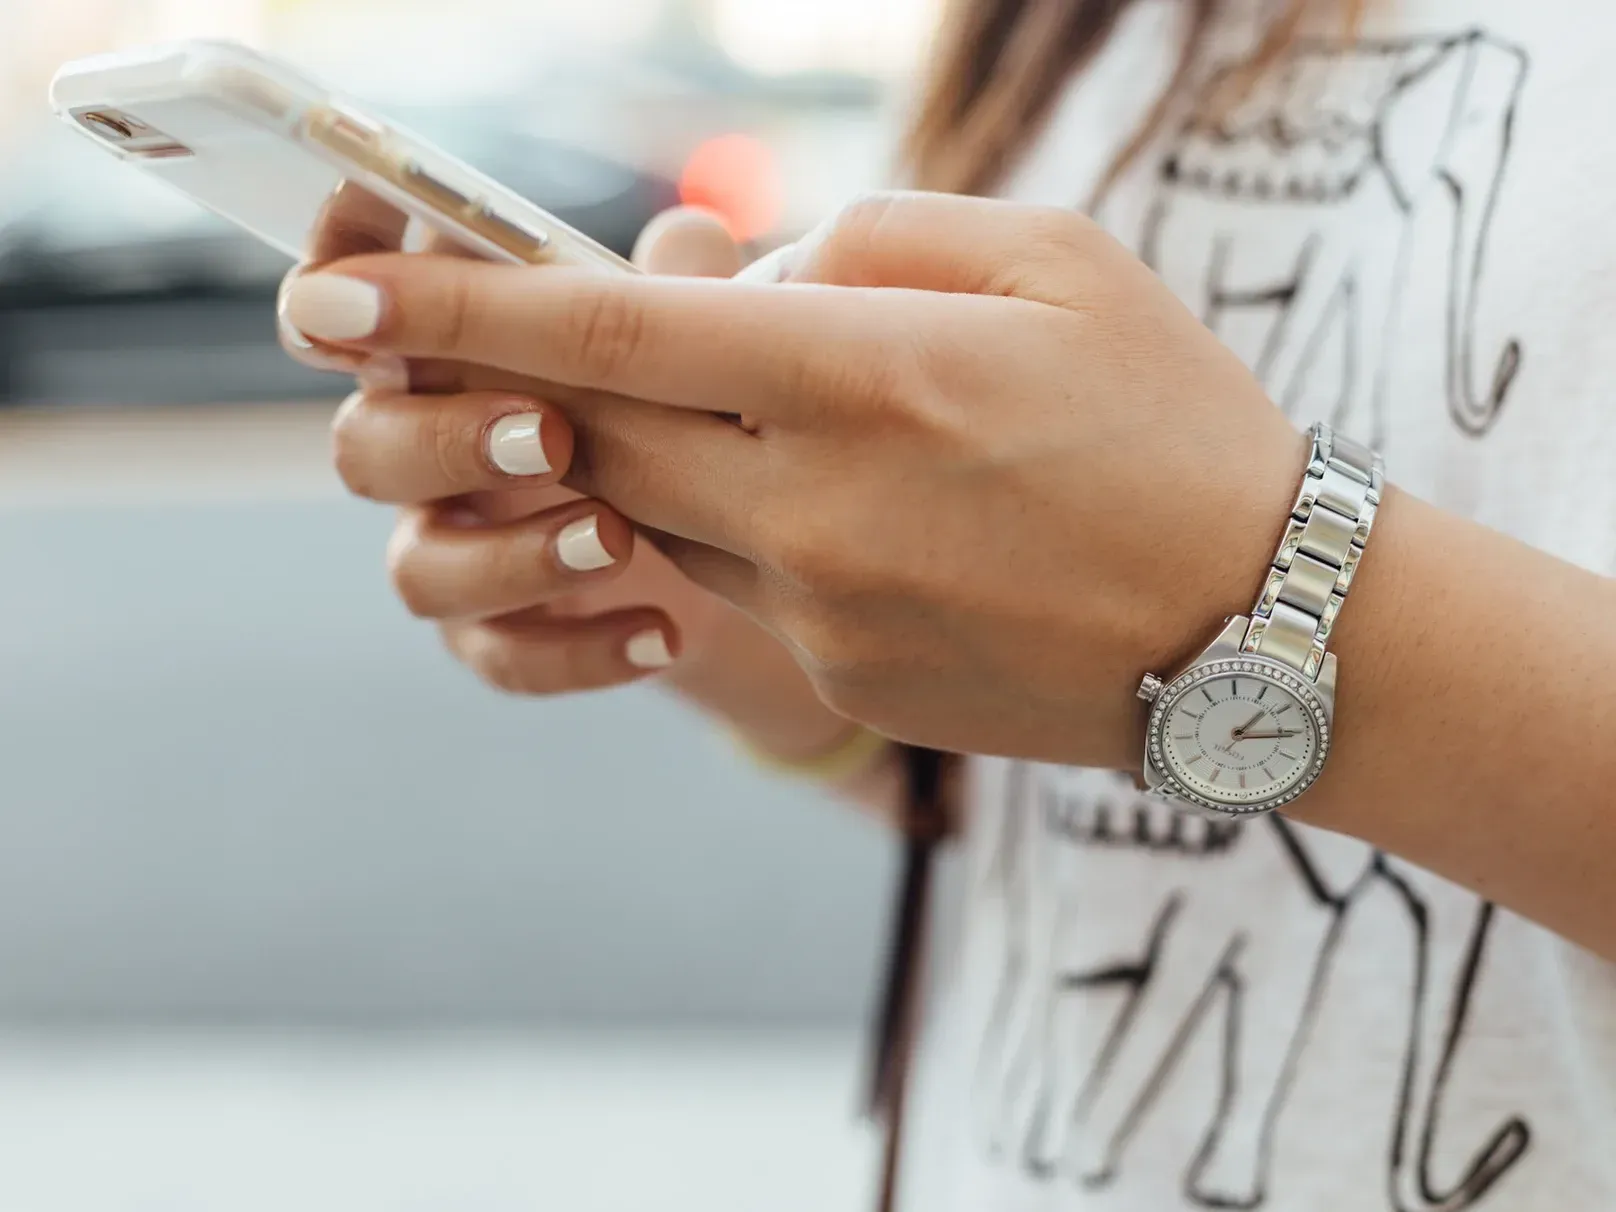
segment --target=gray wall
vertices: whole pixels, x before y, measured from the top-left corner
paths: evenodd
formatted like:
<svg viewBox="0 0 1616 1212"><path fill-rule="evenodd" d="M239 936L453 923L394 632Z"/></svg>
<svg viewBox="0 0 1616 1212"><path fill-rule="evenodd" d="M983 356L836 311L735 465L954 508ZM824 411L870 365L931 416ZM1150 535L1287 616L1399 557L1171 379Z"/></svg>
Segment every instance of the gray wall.
<svg viewBox="0 0 1616 1212"><path fill-rule="evenodd" d="M843 1024L863 1013L882 937L893 850L878 830L808 792L752 774L699 723L646 689L557 703L508 700L478 686L391 600L380 566L386 514L355 502L0 511L0 1019L552 1021Z"/></svg>

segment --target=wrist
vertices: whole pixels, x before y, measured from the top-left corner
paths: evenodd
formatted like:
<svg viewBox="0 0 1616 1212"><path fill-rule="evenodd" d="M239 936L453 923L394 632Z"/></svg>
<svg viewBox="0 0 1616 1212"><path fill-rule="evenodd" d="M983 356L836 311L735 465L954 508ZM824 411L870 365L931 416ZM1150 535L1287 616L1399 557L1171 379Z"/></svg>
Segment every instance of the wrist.
<svg viewBox="0 0 1616 1212"><path fill-rule="evenodd" d="M1267 574L1252 605L1226 615L1223 628L1189 663L1145 676L1138 696L1150 704L1143 775L1147 784L1175 801L1220 816L1245 820L1288 805L1313 789L1332 751L1332 725L1340 660L1331 642L1371 539L1384 490L1384 467L1375 452L1318 424L1309 433L1309 449L1277 542L1271 539Z"/></svg>
<svg viewBox="0 0 1616 1212"><path fill-rule="evenodd" d="M855 726L823 704L810 682L778 640L743 613L727 607L705 638L661 678L658 683L708 716L759 755L786 765L812 761L847 740Z"/></svg>

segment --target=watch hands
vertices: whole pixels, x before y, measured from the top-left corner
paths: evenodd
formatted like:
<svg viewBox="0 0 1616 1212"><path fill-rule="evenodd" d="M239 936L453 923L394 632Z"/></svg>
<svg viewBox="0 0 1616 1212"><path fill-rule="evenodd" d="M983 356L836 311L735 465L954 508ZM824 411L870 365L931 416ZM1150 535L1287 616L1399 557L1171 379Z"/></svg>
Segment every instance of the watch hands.
<svg viewBox="0 0 1616 1212"><path fill-rule="evenodd" d="M1265 710L1260 709L1242 725L1231 732L1231 743L1245 738L1248 730L1264 718L1266 714Z"/></svg>
<svg viewBox="0 0 1616 1212"><path fill-rule="evenodd" d="M1245 733L1234 739L1238 740L1257 739L1285 739L1296 736L1301 735L1301 730L1277 730L1279 731L1258 733L1257 732Z"/></svg>

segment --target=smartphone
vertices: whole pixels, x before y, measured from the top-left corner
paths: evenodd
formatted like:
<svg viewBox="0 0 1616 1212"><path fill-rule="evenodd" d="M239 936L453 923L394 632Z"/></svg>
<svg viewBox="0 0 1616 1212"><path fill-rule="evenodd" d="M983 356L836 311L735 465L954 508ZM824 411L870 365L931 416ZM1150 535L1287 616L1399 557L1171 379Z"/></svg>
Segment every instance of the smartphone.
<svg viewBox="0 0 1616 1212"><path fill-rule="evenodd" d="M631 263L459 160L303 76L290 67L235 43L192 41L91 57L63 65L50 86L55 113L105 150L166 183L295 259L324 260L357 252L449 244L471 255L513 264L564 264L618 272L637 272Z"/></svg>

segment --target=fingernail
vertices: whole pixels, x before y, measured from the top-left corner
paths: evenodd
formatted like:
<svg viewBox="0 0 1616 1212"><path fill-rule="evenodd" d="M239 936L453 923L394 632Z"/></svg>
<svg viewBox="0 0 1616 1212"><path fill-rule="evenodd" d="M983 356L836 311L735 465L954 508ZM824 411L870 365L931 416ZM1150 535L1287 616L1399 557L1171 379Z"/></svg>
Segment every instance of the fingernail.
<svg viewBox="0 0 1616 1212"><path fill-rule="evenodd" d="M379 288L369 282L334 274L317 273L298 277L288 285L282 300L283 317L299 333L308 338L333 341L354 341L372 335L381 323L382 297Z"/></svg>
<svg viewBox="0 0 1616 1212"><path fill-rule="evenodd" d="M367 360L355 374L361 387L369 393L406 394L410 391L410 375L408 363L405 359L389 355L378 355Z"/></svg>
<svg viewBox="0 0 1616 1212"><path fill-rule="evenodd" d="M278 316L278 325L281 335L287 343L298 350L306 352L314 350L315 346L300 332L289 321L282 310ZM284 298L281 306L284 308Z"/></svg>
<svg viewBox="0 0 1616 1212"><path fill-rule="evenodd" d="M673 657L661 630L648 630L632 637L626 645L625 656L629 663L637 668L648 670L665 669L673 663Z"/></svg>
<svg viewBox="0 0 1616 1212"><path fill-rule="evenodd" d="M338 428L346 422L348 415L363 405L365 401L365 391L361 389L351 393L342 400L333 414L332 423L332 428Z"/></svg>
<svg viewBox="0 0 1616 1212"><path fill-rule="evenodd" d="M488 444L488 456L492 464L507 475L523 477L547 474L553 470L542 445L542 415L536 412L503 416L489 429Z"/></svg>
<svg viewBox="0 0 1616 1212"><path fill-rule="evenodd" d="M313 369L341 373L355 373L362 364L356 355L330 349L323 349L310 342L290 324L283 315L278 317L277 326L283 340L296 354L299 361Z"/></svg>
<svg viewBox="0 0 1616 1212"><path fill-rule="evenodd" d="M598 516L591 515L570 524L561 531L557 541L557 552L561 563L574 571L585 572L603 569L615 563L615 558L604 546L599 535Z"/></svg>

